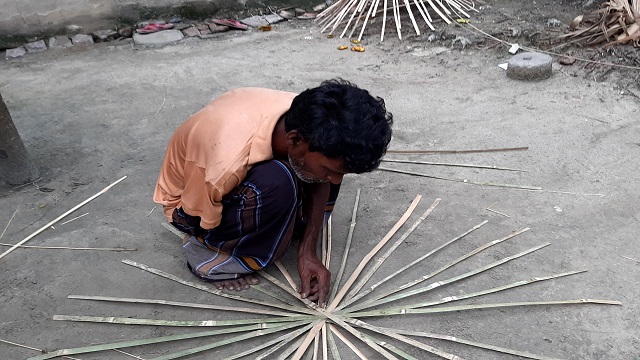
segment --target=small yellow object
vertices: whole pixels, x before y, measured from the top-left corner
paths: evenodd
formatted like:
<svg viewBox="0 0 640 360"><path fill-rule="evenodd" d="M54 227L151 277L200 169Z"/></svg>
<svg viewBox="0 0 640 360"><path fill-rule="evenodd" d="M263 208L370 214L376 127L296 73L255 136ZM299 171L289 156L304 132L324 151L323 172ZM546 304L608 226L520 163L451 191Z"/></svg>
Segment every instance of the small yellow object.
<svg viewBox="0 0 640 360"><path fill-rule="evenodd" d="M272 29L273 28L269 25L264 25L266 26L259 26L258 29L262 31L271 31Z"/></svg>
<svg viewBox="0 0 640 360"><path fill-rule="evenodd" d="M340 50L344 50L348 48L349 47L345 45L341 45L336 49Z"/></svg>
<svg viewBox="0 0 640 360"><path fill-rule="evenodd" d="M365 48L362 46L352 46L351 49L351 51L358 52L365 52Z"/></svg>
<svg viewBox="0 0 640 360"><path fill-rule="evenodd" d="M460 18L456 20L459 23L464 24L468 24L470 21L467 19L462 19Z"/></svg>
<svg viewBox="0 0 640 360"><path fill-rule="evenodd" d="M336 36L333 34L328 34L326 37L329 39L333 38Z"/></svg>
<svg viewBox="0 0 640 360"><path fill-rule="evenodd" d="M356 39L351 39L351 42L355 44L359 44L360 42L360 40Z"/></svg>

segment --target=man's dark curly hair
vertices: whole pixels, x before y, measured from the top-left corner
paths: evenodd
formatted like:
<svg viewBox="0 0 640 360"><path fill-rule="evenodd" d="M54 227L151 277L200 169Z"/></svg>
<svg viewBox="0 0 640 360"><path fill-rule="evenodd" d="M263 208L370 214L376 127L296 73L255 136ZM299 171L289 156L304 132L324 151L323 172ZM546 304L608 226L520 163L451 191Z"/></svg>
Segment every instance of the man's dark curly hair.
<svg viewBox="0 0 640 360"><path fill-rule="evenodd" d="M285 131L297 130L303 139L309 143L309 150L318 152L330 158L344 159L344 170L349 173L359 173L368 172L377 168L385 154L392 135L391 126L393 122L392 114L386 111L384 100L378 97L373 97L368 92L345 80L339 79L323 81L319 87L308 89L296 96L285 118Z"/></svg>

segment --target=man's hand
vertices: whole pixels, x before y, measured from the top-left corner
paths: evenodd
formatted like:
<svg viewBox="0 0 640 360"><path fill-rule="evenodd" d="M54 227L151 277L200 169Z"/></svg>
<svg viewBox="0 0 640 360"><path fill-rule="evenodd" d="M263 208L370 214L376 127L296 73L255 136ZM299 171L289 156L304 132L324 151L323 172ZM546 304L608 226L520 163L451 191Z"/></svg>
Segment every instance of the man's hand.
<svg viewBox="0 0 640 360"><path fill-rule="evenodd" d="M330 271L322 264L315 253L307 252L300 252L298 259L298 270L301 281L301 285L298 290L302 298L306 298L311 301L317 301L321 307L326 307L326 303L328 296L330 287L331 275Z"/></svg>

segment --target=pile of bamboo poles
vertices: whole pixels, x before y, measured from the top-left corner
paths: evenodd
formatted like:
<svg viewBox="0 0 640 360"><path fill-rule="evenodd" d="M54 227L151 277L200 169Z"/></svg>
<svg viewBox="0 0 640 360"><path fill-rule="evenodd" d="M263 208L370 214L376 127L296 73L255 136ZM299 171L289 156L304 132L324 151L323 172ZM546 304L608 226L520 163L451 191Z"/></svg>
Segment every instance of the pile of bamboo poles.
<svg viewBox="0 0 640 360"><path fill-rule="evenodd" d="M608 46L631 43L636 47L640 47L640 0L610 0L603 3L599 9L586 14L580 15L573 20L568 28L572 31L559 37L562 39L570 39L590 46L604 44Z"/></svg>
<svg viewBox="0 0 640 360"><path fill-rule="evenodd" d="M316 21L322 28L321 33L328 31L332 35L339 27L344 26L339 38L344 37L347 33L351 39L354 35L356 30L360 28L357 40L361 40L367 26L378 14L382 12L382 24L380 41L384 40L388 10L392 12L398 38L402 39L402 27L401 8L405 9L408 15L416 35L421 35L420 19L414 15L414 7L430 30L435 31L433 24L434 19L441 18L446 24L450 24L454 21L466 21L470 18L469 11L477 11L472 0L413 0L413 5L410 0L391 0L391 5L388 0L383 0L382 5L380 0L338 0L317 16Z"/></svg>

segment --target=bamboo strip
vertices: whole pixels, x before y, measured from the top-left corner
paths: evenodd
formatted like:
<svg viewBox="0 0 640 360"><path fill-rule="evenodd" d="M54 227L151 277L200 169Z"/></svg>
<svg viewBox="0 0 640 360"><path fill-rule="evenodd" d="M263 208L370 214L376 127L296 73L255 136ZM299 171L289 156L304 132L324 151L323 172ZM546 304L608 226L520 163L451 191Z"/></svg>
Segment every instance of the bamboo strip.
<svg viewBox="0 0 640 360"><path fill-rule="evenodd" d="M415 208L422 197L421 195L417 195L405 213L385 236L363 259L359 265L354 271L351 276L344 285L333 300L328 309L329 312L335 310L337 306L355 281L364 267L369 261L386 243L406 221L412 213Z"/></svg>
<svg viewBox="0 0 640 360"><path fill-rule="evenodd" d="M0 342L19 347L25 348L31 350L37 351L41 353L45 353L45 351L40 349L21 344L9 341L2 339L0 339ZM81 360L79 359L67 356L63 356L63 358L74 360Z"/></svg>
<svg viewBox="0 0 640 360"><path fill-rule="evenodd" d="M358 12L358 11L362 6L363 4L367 2L367 0L360 0L358 4L351 15L343 31L339 37L342 38L343 38L351 23L353 19Z"/></svg>
<svg viewBox="0 0 640 360"><path fill-rule="evenodd" d="M527 280L523 280L505 285L492 288L462 295L445 297L438 300L412 304L400 307L395 307L392 309L415 308L419 308L432 306L477 297L502 291L526 285L544 281L551 280L567 276L569 276L585 272L587 270L580 270L541 277L534 277Z"/></svg>
<svg viewBox="0 0 640 360"><path fill-rule="evenodd" d="M523 357L524 358L540 360L558 360L560 359L543 356L521 351L490 345L446 335L432 334L416 331L410 331L386 328L379 328L381 331L398 333L398 334L423 337L434 339L439 339L484 349L507 354Z"/></svg>
<svg viewBox="0 0 640 360"><path fill-rule="evenodd" d="M441 0L432 0L434 1L442 8L446 16L447 15L450 19L452 13L445 7Z"/></svg>
<svg viewBox="0 0 640 360"><path fill-rule="evenodd" d="M400 0L393 0L392 5L393 3L394 19L394 20L396 27L398 37L401 41L402 38L401 31L401 22L399 12L399 6L398 1Z"/></svg>
<svg viewBox="0 0 640 360"><path fill-rule="evenodd" d="M396 339L416 347L443 358L451 360L464 360L463 358L449 353L431 346L422 343L410 338L404 336L397 333L390 332L386 332L378 331L377 327L370 326L366 326L369 325L359 320L355 320L357 325L379 333Z"/></svg>
<svg viewBox="0 0 640 360"><path fill-rule="evenodd" d="M322 263L326 268L327 250L328 242L327 235L327 219L326 215L325 215L322 226L321 237L321 257L320 259Z"/></svg>
<svg viewBox="0 0 640 360"><path fill-rule="evenodd" d="M241 301L251 303L278 308L301 313L312 314L316 314L313 311L305 308L279 304L253 299L225 293L220 290L215 289L211 289L202 284L190 282L182 279L176 276L147 266L130 260L122 260L123 263L143 270L151 273L197 289L216 295L227 298Z"/></svg>
<svg viewBox="0 0 640 360"><path fill-rule="evenodd" d="M299 360L303 355L315 337L315 336L322 327L325 322L326 321L322 321L311 328L307 335L294 354L291 359L294 360Z"/></svg>
<svg viewBox="0 0 640 360"><path fill-rule="evenodd" d="M265 272L261 272L260 275L289 294L302 302L311 309L316 309L317 305L309 300L305 298L305 299L301 298L300 294L296 291L287 286L282 282L276 278Z"/></svg>
<svg viewBox="0 0 640 360"><path fill-rule="evenodd" d="M427 17L427 13L426 15L425 12L426 10L428 12L425 7L425 9L423 9L423 7L424 5L421 0L414 0L414 3L418 9L423 19L429 28L433 31L435 31L435 29Z"/></svg>
<svg viewBox="0 0 640 360"><path fill-rule="evenodd" d="M426 292L441 286L455 282L478 274L533 252L550 245L550 243L545 243L508 257L502 258L502 259L479 268L441 281L430 284L428 286L417 289L411 290L377 300L372 301L351 307L349 311L354 311L354 309L362 309L367 308L403 298ZM417 279L411 286L422 281L422 279Z"/></svg>
<svg viewBox="0 0 640 360"><path fill-rule="evenodd" d="M350 292L346 296L344 300L345 303L349 302L362 288L384 262L397 248L401 244L410 236L413 232L433 211L441 201L443 199L437 198L432 204L419 218L399 239L395 241L392 245L383 255L376 259L374 263L360 280L359 282L355 284Z"/></svg>
<svg viewBox="0 0 640 360"><path fill-rule="evenodd" d="M449 25L451 24L451 22L447 16L440 11L438 7L434 4L432 0L426 0L438 15Z"/></svg>
<svg viewBox="0 0 640 360"><path fill-rule="evenodd" d="M124 175L123 177L109 185L96 194L92 196L87 199L66 212L59 216L36 231L22 240L0 255L0 259L13 251L17 248L25 243L48 228L67 216L94 199L103 194L117 184L127 178Z"/></svg>
<svg viewBox="0 0 640 360"><path fill-rule="evenodd" d="M0 239L3 237L6 231L10 225L13 220L19 209L19 206L18 206L10 218L7 224L0 235Z"/></svg>
<svg viewBox="0 0 640 360"><path fill-rule="evenodd" d="M331 331L327 331L327 335L329 347L333 360L341 360L341 357L339 352L337 348L337 345L333 336L333 332ZM327 329L330 330L330 328Z"/></svg>
<svg viewBox="0 0 640 360"><path fill-rule="evenodd" d="M300 347L305 339L306 338L300 337L297 341L293 343L288 347L282 351L277 359L278 360L284 360L288 359L290 355Z"/></svg>
<svg viewBox="0 0 640 360"><path fill-rule="evenodd" d="M328 347L327 330L328 332L326 321L322 328L321 327L322 341L322 360L328 360Z"/></svg>
<svg viewBox="0 0 640 360"><path fill-rule="evenodd" d="M362 26L361 30L357 39L358 39L359 42L361 40L367 24L370 17L375 6L377 6L379 0L372 0L368 11Z"/></svg>
<svg viewBox="0 0 640 360"><path fill-rule="evenodd" d="M114 251L118 252L127 251L137 251L137 248L124 248L120 247L116 248L103 248L81 247L75 247L53 246L41 246L23 245L18 246L21 248L45 249L69 250L83 250L106 251ZM0 246L15 246L12 244L0 243Z"/></svg>
<svg viewBox="0 0 640 360"><path fill-rule="evenodd" d="M289 324L269 329L261 329L245 334L225 339L220 341L194 348L161 356L152 360L170 360L179 358L205 351L247 339L285 330L300 326L300 324L294 324Z"/></svg>
<svg viewBox="0 0 640 360"><path fill-rule="evenodd" d="M320 320L312 323L308 325L304 328L300 330L300 334L296 331L283 336L284 338L277 344L270 349L258 355L254 360L261 360L276 352L285 345L289 343L293 340L301 335L306 331L307 331L312 327L316 325L316 323L322 321Z"/></svg>
<svg viewBox="0 0 640 360"><path fill-rule="evenodd" d="M275 339L266 342L255 347L249 349L242 352L223 359L221 360L231 360L239 358L253 354L258 351L265 348L287 340L295 338L299 336L313 327L319 320L302 328L281 336Z"/></svg>
<svg viewBox="0 0 640 360"><path fill-rule="evenodd" d="M314 339L314 346L311 358L313 359L311 360L318 360L318 352L319 348L320 336L321 331L317 333ZM322 325L324 326L320 329L324 328L325 325Z"/></svg>
<svg viewBox="0 0 640 360"><path fill-rule="evenodd" d="M361 340L370 347L376 351L382 356L387 359L391 360L398 359L371 339L361 332L355 329L339 317L333 314L326 312L320 308L318 311L329 319Z"/></svg>
<svg viewBox="0 0 640 360"><path fill-rule="evenodd" d="M168 230L177 236L182 240L185 235L187 235L187 234L182 232L167 222L161 222L161 226Z"/></svg>
<svg viewBox="0 0 640 360"><path fill-rule="evenodd" d="M89 213L84 213L86 214L83 214L79 216L75 217L71 219L61 223L60 225L64 225L78 219L83 217L87 215L89 215Z"/></svg>
<svg viewBox="0 0 640 360"><path fill-rule="evenodd" d="M90 300L99 301L128 303L151 304L155 304L172 306L204 309L228 311L260 314L278 316L293 316L294 314L286 312L282 312L262 309L237 307L238 306L231 306L215 305L191 303L179 302L163 300L151 299L120 298L116 297L96 296L69 295L68 299Z"/></svg>
<svg viewBox="0 0 640 360"><path fill-rule="evenodd" d="M260 329L281 326L281 324L257 324L253 325L227 328L187 334L165 336L139 340L133 340L107 344L95 345L84 347L68 349L62 349L57 351L51 352L27 359L28 360L44 360L66 355L72 355L96 352L121 348L125 348L153 344L190 339L198 338L231 333L255 330ZM306 324L301 322L301 325Z"/></svg>
<svg viewBox="0 0 640 360"><path fill-rule="evenodd" d="M399 270L386 277L370 287L365 291L360 293L352 299L350 303L346 303L337 309L341 309L350 304L356 301L362 297L366 295L377 288L384 283L417 264L437 252L456 241L464 237L473 231L475 231L488 222L485 220L472 228L468 230L464 233L452 239L417 259L405 266Z"/></svg>
<svg viewBox="0 0 640 360"><path fill-rule="evenodd" d="M284 265L282 263L280 260L278 260L274 262L276 266L280 271L290 285L294 290L297 290L297 285L295 281Z"/></svg>
<svg viewBox="0 0 640 360"><path fill-rule="evenodd" d="M383 9L383 20L381 33L380 42L382 42L384 38L385 29L386 25L387 12L388 0L384 0Z"/></svg>
<svg viewBox="0 0 640 360"><path fill-rule="evenodd" d="M293 307L298 306L297 302L294 301L281 296L281 294L273 292L259 285L251 285L251 287L250 288L258 291L266 295L271 297L276 300ZM258 274L262 274L263 272L262 271L257 273Z"/></svg>
<svg viewBox="0 0 640 360"><path fill-rule="evenodd" d="M351 341L346 338L346 336L339 331L338 328L331 324L329 324L331 331L335 334L361 359L364 360L368 360L368 359Z"/></svg>
<svg viewBox="0 0 640 360"><path fill-rule="evenodd" d="M460 179L443 177L431 175L410 171L400 170L382 167L378 167L377 170L400 173L405 174L424 177L429 178L463 183L475 185L497 187L532 190L542 190L542 188L537 186L520 185L510 184L504 184L488 182L479 182L466 179Z"/></svg>
<svg viewBox="0 0 640 360"><path fill-rule="evenodd" d="M359 24L362 17L361 12L362 14L362 12L364 8L368 3L370 1L372 2L376 0L366 0L361 3L363 4L358 11L358 13L361 13L356 17L356 21L354 24L351 29L351 31L349 34L349 38L353 38L353 35L355 31Z"/></svg>
<svg viewBox="0 0 640 360"><path fill-rule="evenodd" d="M391 311L384 310L350 313L349 317L371 317L395 315L416 314L421 314L440 313L461 311L487 309L526 306L553 305L582 304L620 305L622 305L621 301L610 300L588 299L578 299L576 300L544 301L536 302L522 302L504 303L454 306L433 308L404 309Z"/></svg>
<svg viewBox="0 0 640 360"><path fill-rule="evenodd" d="M412 11L410 6L410 2L408 0L404 0L405 8L407 11L409 15L411 21L413 25L415 31L417 36L421 35L420 29L419 28L416 22Z"/></svg>
<svg viewBox="0 0 640 360"><path fill-rule="evenodd" d="M530 147L515 147L513 148L501 148L481 149L459 150L401 150L391 149L386 151L387 154L450 154L476 153L494 152L517 151L521 151L528 150Z"/></svg>
<svg viewBox="0 0 640 360"><path fill-rule="evenodd" d="M379 345L406 360L419 360L419 359L409 354L389 343L375 338L370 335L366 335Z"/></svg>
<svg viewBox="0 0 640 360"><path fill-rule="evenodd" d="M211 320L181 321L152 319L113 317L81 316L65 315L54 315L52 319L58 321L90 322L132 325L170 326L181 327L207 327L228 326L254 324L308 321L317 318L310 315L305 315L284 317L272 318L247 319L227 320Z"/></svg>
<svg viewBox="0 0 640 360"><path fill-rule="evenodd" d="M140 357L129 353L118 349L113 349L113 351L124 354L124 355L140 360L146 360Z"/></svg>
<svg viewBox="0 0 640 360"><path fill-rule="evenodd" d="M329 269L331 264L332 246L332 214L330 214L327 220L327 256L325 261L324 264L327 269Z"/></svg>
<svg viewBox="0 0 640 360"><path fill-rule="evenodd" d="M347 238L345 243L345 247L343 253L341 264L338 272L329 298L331 303L335 297L343 275L347 260L355 227L356 223L357 213L359 202L360 197L361 189L357 189L354 206L352 212L352 216Z"/></svg>
<svg viewBox="0 0 640 360"><path fill-rule="evenodd" d="M478 165L474 164L454 163L433 162L423 161L419 161L399 159L382 159L383 162L403 163L416 164L428 165L441 166L458 167L477 168L484 169L501 170L519 172L528 172L528 170L516 169L512 168L495 166L491 165Z"/></svg>

